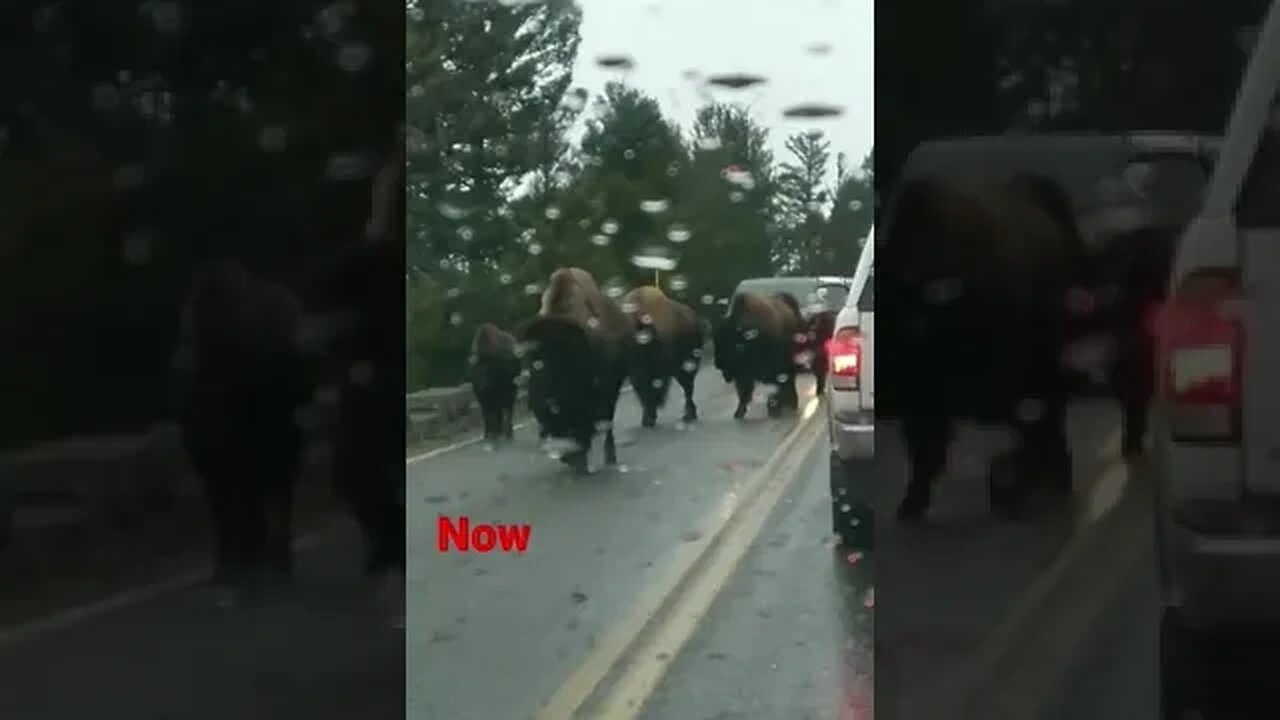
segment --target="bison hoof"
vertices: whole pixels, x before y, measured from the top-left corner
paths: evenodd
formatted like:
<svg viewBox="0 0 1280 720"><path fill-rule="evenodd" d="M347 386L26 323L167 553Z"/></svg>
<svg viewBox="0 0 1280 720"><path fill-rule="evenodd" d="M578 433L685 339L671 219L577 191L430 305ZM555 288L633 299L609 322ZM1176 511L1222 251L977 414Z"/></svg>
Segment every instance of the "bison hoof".
<svg viewBox="0 0 1280 720"><path fill-rule="evenodd" d="M588 467L586 453L577 452L577 453L568 454L562 457L561 461L565 464L577 475L584 475L588 474Z"/></svg>
<svg viewBox="0 0 1280 720"><path fill-rule="evenodd" d="M906 524L913 524L922 522L929 505L929 501L922 497L909 494L901 502L897 510L896 516L899 522Z"/></svg>
<svg viewBox="0 0 1280 720"><path fill-rule="evenodd" d="M736 420L743 420L747 412L747 408L744 406L740 406L734 411L733 418Z"/></svg>
<svg viewBox="0 0 1280 720"><path fill-rule="evenodd" d="M644 428L652 428L656 426L656 417L648 415L645 415L642 419L641 426Z"/></svg>
<svg viewBox="0 0 1280 720"><path fill-rule="evenodd" d="M682 417L682 422L689 423L696 422L698 418L697 410L688 410Z"/></svg>

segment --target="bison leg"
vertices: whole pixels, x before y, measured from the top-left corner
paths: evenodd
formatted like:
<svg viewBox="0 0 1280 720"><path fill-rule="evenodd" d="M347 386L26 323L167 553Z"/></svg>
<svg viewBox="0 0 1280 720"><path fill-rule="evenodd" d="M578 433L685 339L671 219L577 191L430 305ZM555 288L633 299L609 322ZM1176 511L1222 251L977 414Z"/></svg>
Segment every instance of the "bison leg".
<svg viewBox="0 0 1280 720"><path fill-rule="evenodd" d="M514 402L507 404L502 413L502 431L505 438L509 441L513 439L514 435Z"/></svg>
<svg viewBox="0 0 1280 720"><path fill-rule="evenodd" d="M906 493L897 510L897 517L903 522L912 522L920 520L931 504L933 484L945 468L947 451L950 443L951 428L949 419L932 408L921 408L903 415L903 432L910 468Z"/></svg>
<svg viewBox="0 0 1280 720"><path fill-rule="evenodd" d="M613 422L624 379L620 373L618 378L605 386L606 397L601 418L605 432L604 443L604 449L606 465L613 466L618 464Z"/></svg>
<svg viewBox="0 0 1280 720"><path fill-rule="evenodd" d="M748 376L740 376L734 380L735 385L738 397L738 404L733 415L734 419L739 420L744 418L754 393L755 385L755 381Z"/></svg>
<svg viewBox="0 0 1280 720"><path fill-rule="evenodd" d="M698 416L697 408L694 398L694 387L696 374L694 373L682 370L677 376L677 381L681 387L684 394L685 404L682 420L687 423L696 421Z"/></svg>
<svg viewBox="0 0 1280 720"><path fill-rule="evenodd" d="M1121 407L1123 417L1122 438L1122 450L1125 457L1131 459L1142 455L1148 422L1148 405L1154 390L1152 373L1153 361L1150 347L1143 340L1135 338L1118 338L1117 346L1118 350L1112 379L1113 391Z"/></svg>

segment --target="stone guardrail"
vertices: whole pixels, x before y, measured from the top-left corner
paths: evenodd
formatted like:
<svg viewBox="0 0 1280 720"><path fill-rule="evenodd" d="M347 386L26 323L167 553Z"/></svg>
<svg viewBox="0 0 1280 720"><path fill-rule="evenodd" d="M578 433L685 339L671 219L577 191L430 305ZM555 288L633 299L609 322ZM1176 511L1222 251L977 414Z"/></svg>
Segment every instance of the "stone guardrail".
<svg viewBox="0 0 1280 720"><path fill-rule="evenodd" d="M0 457L0 549L13 540L16 534L40 524L72 524L104 531L137 524L150 512L172 507L181 496L201 492L181 447L179 430L174 423L160 423L139 434L74 438L48 443Z"/></svg>

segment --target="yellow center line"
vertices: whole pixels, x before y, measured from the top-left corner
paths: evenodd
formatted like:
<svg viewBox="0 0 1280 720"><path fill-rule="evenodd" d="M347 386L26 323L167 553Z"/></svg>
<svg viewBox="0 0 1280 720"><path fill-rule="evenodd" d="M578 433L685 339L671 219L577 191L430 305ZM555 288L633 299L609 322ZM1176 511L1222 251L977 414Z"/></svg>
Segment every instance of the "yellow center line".
<svg viewBox="0 0 1280 720"><path fill-rule="evenodd" d="M771 509L776 506L783 494L794 482L808 453L799 450L789 454L751 506L741 513L742 521L732 526L710 560L679 596L660 624L630 655L632 662L614 685L593 716L605 720L632 720L639 716L647 701L656 691L669 668L698 627L715 600L728 584L767 520ZM807 449L818 436L816 423L797 448Z"/></svg>
<svg viewBox="0 0 1280 720"><path fill-rule="evenodd" d="M764 465L744 485L731 502L731 508L717 508L710 521L713 529L696 542L679 544L665 573L647 586L624 620L611 629L536 715L534 720L565 720L575 717L608 676L626 659L639 657L634 652L642 635L655 622L662 623L655 631L667 641L692 631L687 612L668 615L662 612L684 588L694 583L698 602L707 602L707 591L697 579L698 575L716 576L732 570L736 563L720 562L699 567L701 561L717 546L730 545L744 552L759 529L759 524L740 532L726 532L739 517L753 520L763 512L744 514L743 509L765 495L775 498L782 491L767 487L771 481L783 484L789 479L783 470L794 475L809 446L819 435L820 423L816 422L817 397L806 404L798 423L784 438ZM644 689L652 693L655 667L632 668L615 686L618 692L637 693ZM633 694L636 713L644 700ZM717 590L728 578L721 577L713 584Z"/></svg>

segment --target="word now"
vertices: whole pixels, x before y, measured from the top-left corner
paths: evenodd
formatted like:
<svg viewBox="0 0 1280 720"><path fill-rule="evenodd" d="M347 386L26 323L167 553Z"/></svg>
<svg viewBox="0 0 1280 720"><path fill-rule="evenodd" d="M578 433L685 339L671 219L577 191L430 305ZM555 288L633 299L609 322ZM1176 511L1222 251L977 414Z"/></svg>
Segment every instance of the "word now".
<svg viewBox="0 0 1280 720"><path fill-rule="evenodd" d="M474 550L483 553L488 553L496 550L522 553L527 549L532 529L528 524L519 525L480 523L472 524L469 518L465 517L454 519L444 516L439 516L437 522L437 544L440 552L458 551L465 552Z"/></svg>

